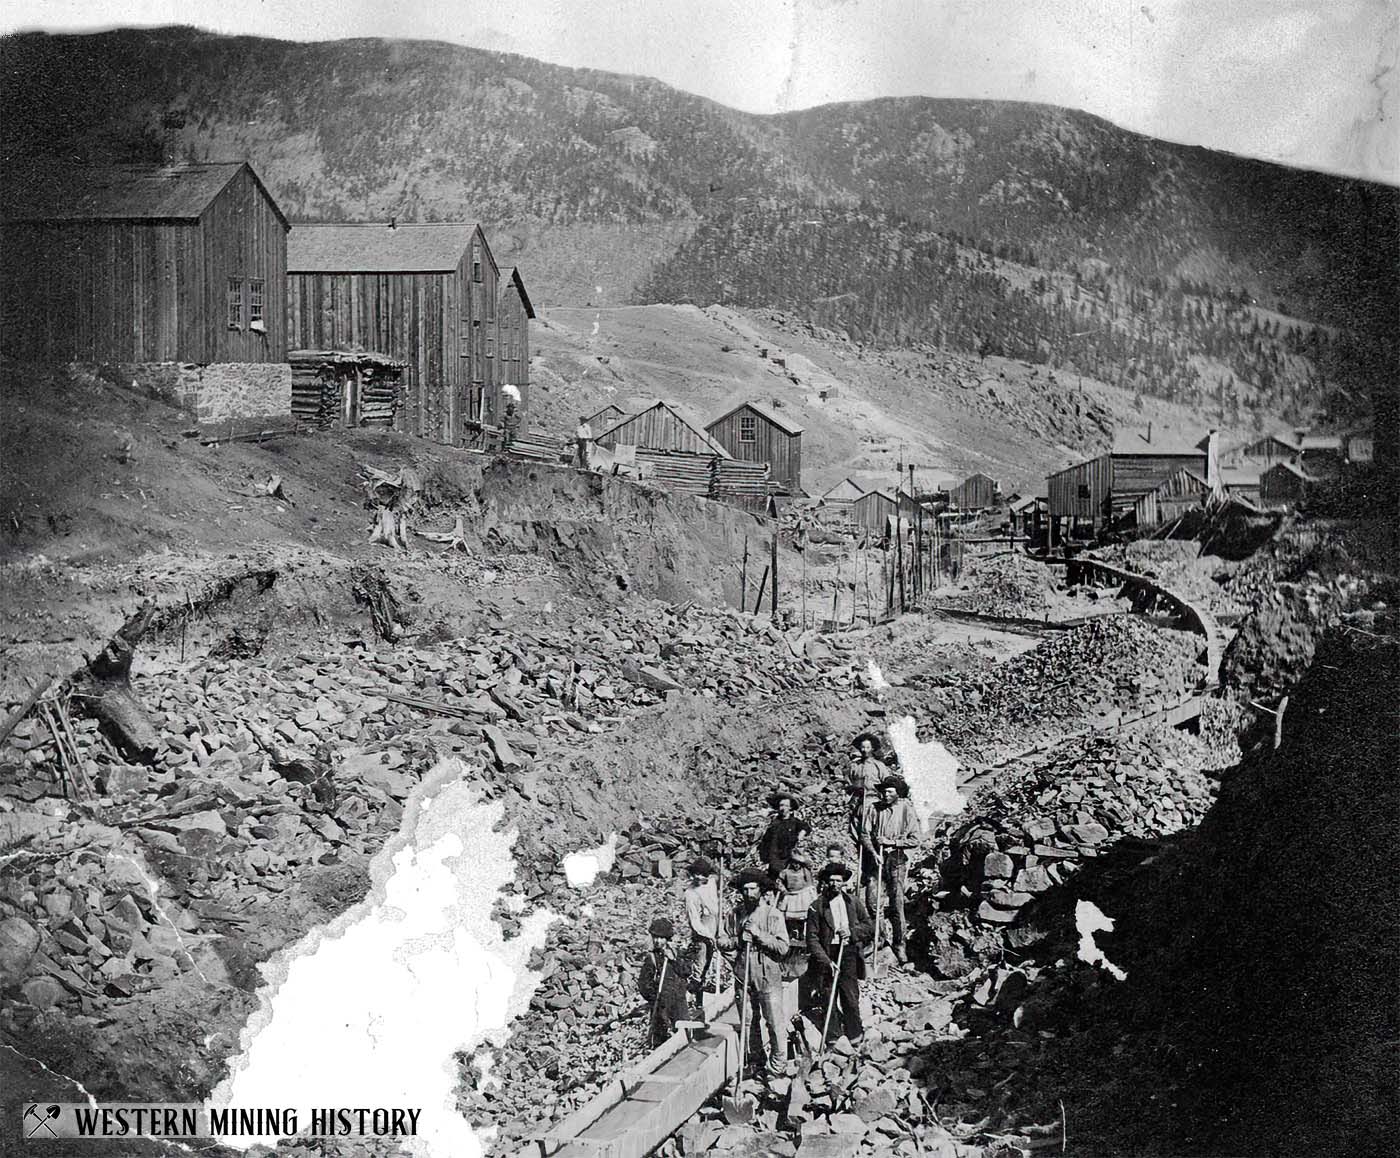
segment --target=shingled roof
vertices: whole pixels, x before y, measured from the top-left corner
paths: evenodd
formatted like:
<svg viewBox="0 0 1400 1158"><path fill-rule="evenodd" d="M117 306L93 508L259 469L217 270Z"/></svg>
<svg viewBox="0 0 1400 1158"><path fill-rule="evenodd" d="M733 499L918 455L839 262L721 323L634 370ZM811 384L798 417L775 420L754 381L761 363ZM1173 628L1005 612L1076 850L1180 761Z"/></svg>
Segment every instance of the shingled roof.
<svg viewBox="0 0 1400 1158"><path fill-rule="evenodd" d="M0 213L5 221L166 220L197 220L236 175L246 167L266 195L266 188L247 161L181 164L172 166L142 165L85 166L36 162L20 166L4 177ZM279 217L286 220L271 194L267 195Z"/></svg>
<svg viewBox="0 0 1400 1158"><path fill-rule="evenodd" d="M739 404L712 421L705 428L709 431L739 411L746 408L751 410L788 435L794 436L803 433L803 427L777 415L767 408L751 401L747 401Z"/></svg>
<svg viewBox="0 0 1400 1158"><path fill-rule="evenodd" d="M294 226L288 236L288 273L332 273L449 272L458 268L478 229L476 223L416 223L406 224L369 223L365 224L311 224Z"/></svg>

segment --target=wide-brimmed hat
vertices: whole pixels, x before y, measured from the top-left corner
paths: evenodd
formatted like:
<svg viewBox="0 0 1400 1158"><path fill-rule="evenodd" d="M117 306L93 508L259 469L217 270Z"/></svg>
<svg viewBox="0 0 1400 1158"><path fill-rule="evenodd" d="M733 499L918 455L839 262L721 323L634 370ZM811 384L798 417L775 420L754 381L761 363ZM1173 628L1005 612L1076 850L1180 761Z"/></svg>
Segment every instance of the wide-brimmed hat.
<svg viewBox="0 0 1400 1158"><path fill-rule="evenodd" d="M794 810L798 807L800 802L797 795L787 790L778 790L769 794L767 798L767 803L769 807L776 808L778 803L783 799L790 801L793 806Z"/></svg>
<svg viewBox="0 0 1400 1158"><path fill-rule="evenodd" d="M863 741L869 740L872 745L873 754L878 755L882 748L882 743L880 739L872 733L867 732L857 735L851 742L851 747L858 751Z"/></svg>
<svg viewBox="0 0 1400 1158"><path fill-rule="evenodd" d="M889 775L884 778L878 783L877 788L882 791L887 788L893 788L901 794L908 788L903 778L893 775Z"/></svg>
<svg viewBox="0 0 1400 1158"><path fill-rule="evenodd" d="M847 865L837 862L830 862L822 868L818 874L818 880L823 883L834 877L838 877L844 880L850 880L854 873Z"/></svg>
<svg viewBox="0 0 1400 1158"><path fill-rule="evenodd" d="M757 884L761 891L776 891L779 886L767 873L759 869L750 868L743 870L736 875L732 883L735 890L740 891L750 884Z"/></svg>
<svg viewBox="0 0 1400 1158"><path fill-rule="evenodd" d="M689 875L712 876L716 874L716 869L712 862L704 857L695 857L686 868Z"/></svg>
<svg viewBox="0 0 1400 1158"><path fill-rule="evenodd" d="M674 936L674 926L671 920L663 917L658 917L653 920L650 925L649 930L650 935L664 937L669 939Z"/></svg>

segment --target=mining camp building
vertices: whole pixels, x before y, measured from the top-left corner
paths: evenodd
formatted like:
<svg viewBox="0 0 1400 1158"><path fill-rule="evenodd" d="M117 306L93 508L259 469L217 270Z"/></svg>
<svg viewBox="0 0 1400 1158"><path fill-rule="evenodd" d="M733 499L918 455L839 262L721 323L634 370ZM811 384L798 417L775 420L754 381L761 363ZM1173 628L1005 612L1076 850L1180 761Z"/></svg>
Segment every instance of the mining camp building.
<svg viewBox="0 0 1400 1158"><path fill-rule="evenodd" d="M1195 477L1213 483L1208 477L1208 452L1214 432L1199 441L1159 432L1154 436L1150 425L1146 431L1135 429L1118 433L1110 451L1055 473L1048 478L1049 519L1091 524L1094 531L1134 510L1139 498L1152 492L1183 468Z"/></svg>
<svg viewBox="0 0 1400 1158"><path fill-rule="evenodd" d="M769 464L771 478L792 495L801 495L801 443L803 428L752 402L744 402L708 424L705 431L737 461Z"/></svg>
<svg viewBox="0 0 1400 1158"><path fill-rule="evenodd" d="M521 397L520 408L523 413L528 411L530 362L529 323L536 315L518 268L514 267L500 281L500 300L497 311L496 382L487 386L516 385ZM487 389L486 421L498 421L503 409L500 404L500 390Z"/></svg>
<svg viewBox="0 0 1400 1158"><path fill-rule="evenodd" d="M472 223L315 224L294 226L288 238L287 274L289 338L294 349L370 351L404 362L403 392L395 419L395 428L457 446L465 440L469 428L497 419L500 376L496 347L500 273L479 226Z"/></svg>
<svg viewBox="0 0 1400 1158"><path fill-rule="evenodd" d="M19 168L3 181L0 245L0 348L13 357L42 362L144 364L170 363L267 365L287 362L285 283L288 222L252 167L241 161L225 163Z"/></svg>

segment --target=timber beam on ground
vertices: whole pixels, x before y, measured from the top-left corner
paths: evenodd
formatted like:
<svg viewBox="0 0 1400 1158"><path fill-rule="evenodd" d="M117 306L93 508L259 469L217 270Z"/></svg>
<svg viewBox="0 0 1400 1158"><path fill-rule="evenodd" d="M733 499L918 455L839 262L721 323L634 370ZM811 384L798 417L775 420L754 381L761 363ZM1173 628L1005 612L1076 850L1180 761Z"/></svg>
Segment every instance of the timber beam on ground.
<svg viewBox="0 0 1400 1158"><path fill-rule="evenodd" d="M516 1158L642 1158L687 1122L735 1074L738 1063L738 1014L732 994L705 995L706 1029L680 1030L657 1049L613 1078L596 1096L562 1120L534 1136L534 1144L519 1151Z"/></svg>

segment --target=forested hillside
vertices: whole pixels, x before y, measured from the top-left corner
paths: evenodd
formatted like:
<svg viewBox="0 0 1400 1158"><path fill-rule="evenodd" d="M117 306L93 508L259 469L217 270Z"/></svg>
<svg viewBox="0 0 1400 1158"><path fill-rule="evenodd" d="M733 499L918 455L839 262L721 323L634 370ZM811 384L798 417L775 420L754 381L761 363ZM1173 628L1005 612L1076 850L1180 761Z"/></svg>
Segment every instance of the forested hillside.
<svg viewBox="0 0 1400 1158"><path fill-rule="evenodd" d="M13 172L40 154L98 160L149 158L159 149L162 114L184 115L177 148L186 159L251 158L290 218L308 220L482 220L504 261L521 263L538 305L694 300L779 307L877 342L926 341L1071 366L1172 399L1214 395L1223 406L1350 407L1396 365L1397 190L1154 141L1076 111L1021 104L902 97L763 117L738 112L651 80L570 68L442 43L372 40L303 44L168 28L79 36L19 35L0 40L0 155Z"/></svg>

